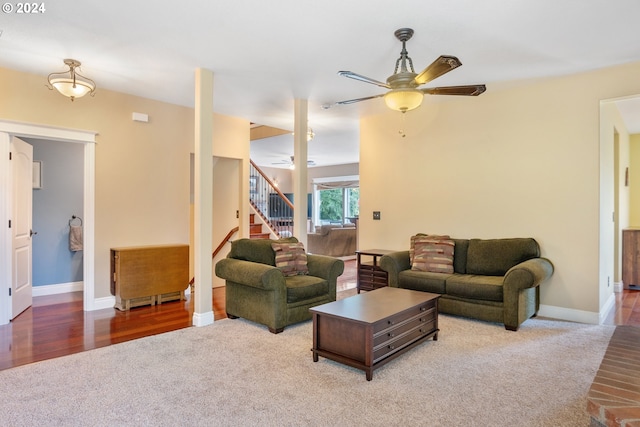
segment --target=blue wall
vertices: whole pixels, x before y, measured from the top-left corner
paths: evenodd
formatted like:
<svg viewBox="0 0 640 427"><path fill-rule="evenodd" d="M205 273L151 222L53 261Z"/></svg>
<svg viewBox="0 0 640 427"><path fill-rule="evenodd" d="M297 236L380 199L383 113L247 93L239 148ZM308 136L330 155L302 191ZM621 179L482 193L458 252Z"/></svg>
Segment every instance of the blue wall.
<svg viewBox="0 0 640 427"><path fill-rule="evenodd" d="M33 140L26 140L34 147L34 160L42 161L42 189L33 189L33 228L38 234L33 237L33 286L37 286L78 282L83 281L83 251L73 252L69 250L68 238L69 234L69 221L73 215L83 217L84 153L83 144Z"/></svg>

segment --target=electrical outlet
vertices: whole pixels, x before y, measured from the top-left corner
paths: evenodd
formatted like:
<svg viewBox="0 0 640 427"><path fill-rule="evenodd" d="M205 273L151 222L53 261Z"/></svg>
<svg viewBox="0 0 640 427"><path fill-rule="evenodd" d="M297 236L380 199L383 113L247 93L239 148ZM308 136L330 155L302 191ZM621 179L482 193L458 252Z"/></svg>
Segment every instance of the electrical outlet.
<svg viewBox="0 0 640 427"><path fill-rule="evenodd" d="M607 287L610 287L610 276L608 276L607 279Z"/></svg>
<svg viewBox="0 0 640 427"><path fill-rule="evenodd" d="M373 220L379 220L381 219L381 215L380 211L373 211Z"/></svg>
<svg viewBox="0 0 640 427"><path fill-rule="evenodd" d="M239 210L236 210L236 218L239 218Z"/></svg>

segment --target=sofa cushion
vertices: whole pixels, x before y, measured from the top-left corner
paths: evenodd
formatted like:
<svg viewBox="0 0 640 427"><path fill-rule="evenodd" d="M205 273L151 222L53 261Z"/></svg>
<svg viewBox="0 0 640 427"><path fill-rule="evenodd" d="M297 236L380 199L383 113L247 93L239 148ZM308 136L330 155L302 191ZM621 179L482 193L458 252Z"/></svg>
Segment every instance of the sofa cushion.
<svg viewBox="0 0 640 427"><path fill-rule="evenodd" d="M464 274L455 274L449 276L446 280L446 291L447 295L470 299L503 302L503 277L497 276L488 276Z"/></svg>
<svg viewBox="0 0 640 427"><path fill-rule="evenodd" d="M414 239L414 254L412 266L412 270L440 273L454 273L453 263L455 242L448 238L444 238L428 236L419 236Z"/></svg>
<svg viewBox="0 0 640 427"><path fill-rule="evenodd" d="M306 275L297 275L295 276L287 277L285 283L287 290L287 303L294 303L302 301L307 301L314 298L328 295L329 291L329 285L327 280L318 277Z"/></svg>
<svg viewBox="0 0 640 427"><path fill-rule="evenodd" d="M446 279L452 275L445 273L437 273L409 270L403 270L398 275L398 287L407 289L442 294L444 294L446 289Z"/></svg>
<svg viewBox="0 0 640 427"><path fill-rule="evenodd" d="M410 246L409 250L410 266L411 264L412 266L414 257L416 240L428 237L429 238L443 238L447 239L450 237L447 235L438 235L422 233L417 233L417 234L410 237Z"/></svg>
<svg viewBox="0 0 640 427"><path fill-rule="evenodd" d="M298 242L293 242L281 243L273 242L272 247L275 254L275 266L281 270L285 276L293 276L301 274L308 274L307 257L302 243Z"/></svg>
<svg viewBox="0 0 640 427"><path fill-rule="evenodd" d="M486 240L478 239L471 239L467 253L467 259L466 274L472 274L498 276L503 276L512 267L522 262L532 258L539 257L540 253L538 243L532 238L511 238L507 239L490 239Z"/></svg>
<svg viewBox="0 0 640 427"><path fill-rule="evenodd" d="M457 273L466 274L467 256L469 244L469 239L451 239L455 242L454 261L453 260L454 271Z"/></svg>
<svg viewBox="0 0 640 427"><path fill-rule="evenodd" d="M231 249L227 257L237 259L265 264L275 266L275 253L271 245L273 243L296 243L299 241L294 237L276 240L266 239L250 239L246 238L238 239L232 242Z"/></svg>

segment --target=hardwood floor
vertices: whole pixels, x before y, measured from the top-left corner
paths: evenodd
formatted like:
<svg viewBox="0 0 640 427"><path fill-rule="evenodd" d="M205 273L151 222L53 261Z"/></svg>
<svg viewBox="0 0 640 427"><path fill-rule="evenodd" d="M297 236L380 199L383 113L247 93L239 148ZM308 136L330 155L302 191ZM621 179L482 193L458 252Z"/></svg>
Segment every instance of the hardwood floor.
<svg viewBox="0 0 640 427"><path fill-rule="evenodd" d="M640 326L640 291L634 290L624 290L623 292L615 294L616 299L615 306L615 310L612 310L603 323L609 325L627 325Z"/></svg>
<svg viewBox="0 0 640 427"><path fill-rule="evenodd" d="M83 311L82 292L33 298L33 305L9 324L0 326L0 370L6 369L34 362L62 356L191 326L193 311L193 302L190 298L185 301L163 303L162 305L138 307L126 312L122 312L115 309L107 309L88 312ZM640 291L626 291L616 294L616 307L603 323L610 325L631 325L640 326ZM355 260L345 261L345 271L338 281L338 291L356 288L356 271ZM227 316L224 307L224 288L214 288L213 293L214 318L218 320Z"/></svg>
<svg viewBox="0 0 640 427"><path fill-rule="evenodd" d="M190 297L185 301L166 302L160 305L139 307L123 312L112 308L87 312L83 311L83 296L81 291L66 294L38 297L33 298L33 305L7 325L0 325L0 370L6 369L34 362L62 356L191 326L193 314L193 302ZM338 281L337 291L350 289L356 287L355 260L345 261L345 271ZM224 304L225 298L225 288L213 288L213 303L214 319L218 320L226 317Z"/></svg>

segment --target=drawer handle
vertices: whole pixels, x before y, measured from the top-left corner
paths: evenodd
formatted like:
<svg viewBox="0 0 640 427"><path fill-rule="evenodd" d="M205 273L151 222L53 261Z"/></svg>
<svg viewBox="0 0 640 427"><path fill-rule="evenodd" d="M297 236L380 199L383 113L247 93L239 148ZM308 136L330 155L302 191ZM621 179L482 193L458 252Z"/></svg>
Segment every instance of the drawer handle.
<svg viewBox="0 0 640 427"><path fill-rule="evenodd" d="M390 345L389 344L388 349L393 350L395 349L395 346L394 345Z"/></svg>
<svg viewBox="0 0 640 427"><path fill-rule="evenodd" d="M389 332L391 333L388 333L388 337L392 337L391 338L395 337L395 334L393 332Z"/></svg>
<svg viewBox="0 0 640 427"><path fill-rule="evenodd" d="M392 320L388 320L388 324L391 325L395 324L394 323Z"/></svg>
<svg viewBox="0 0 640 427"><path fill-rule="evenodd" d="M421 311L423 312L427 310L427 307L421 307L420 310Z"/></svg>

